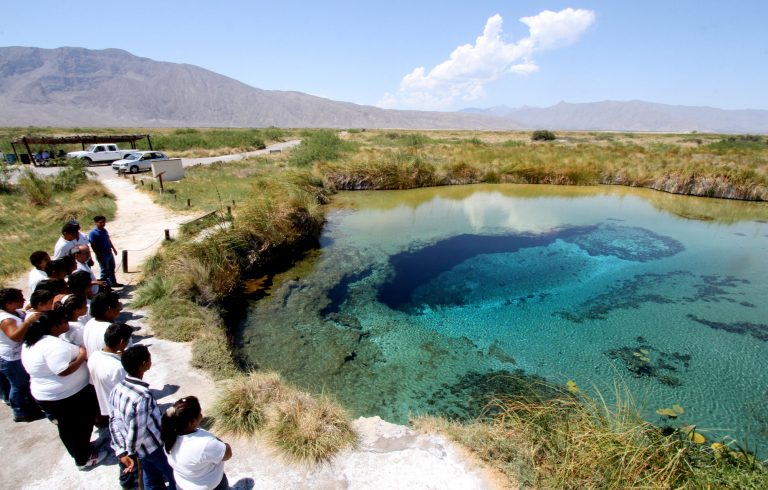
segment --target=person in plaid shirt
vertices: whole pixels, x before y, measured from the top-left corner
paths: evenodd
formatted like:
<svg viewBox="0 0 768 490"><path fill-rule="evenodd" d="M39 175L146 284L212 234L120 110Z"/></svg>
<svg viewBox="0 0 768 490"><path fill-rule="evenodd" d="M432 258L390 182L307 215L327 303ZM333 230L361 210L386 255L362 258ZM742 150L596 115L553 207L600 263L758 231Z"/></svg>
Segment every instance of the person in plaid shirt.
<svg viewBox="0 0 768 490"><path fill-rule="evenodd" d="M120 359L127 374L126 378L114 387L109 398L110 432L112 439L112 445L120 462L121 476L134 472L137 460L141 466L143 483L146 490L165 489L165 481L169 484L167 488L172 489L176 488L172 470L167 461L161 438L161 413L147 383L142 380L144 373L151 368L151 357L146 345L135 345L126 349Z"/></svg>

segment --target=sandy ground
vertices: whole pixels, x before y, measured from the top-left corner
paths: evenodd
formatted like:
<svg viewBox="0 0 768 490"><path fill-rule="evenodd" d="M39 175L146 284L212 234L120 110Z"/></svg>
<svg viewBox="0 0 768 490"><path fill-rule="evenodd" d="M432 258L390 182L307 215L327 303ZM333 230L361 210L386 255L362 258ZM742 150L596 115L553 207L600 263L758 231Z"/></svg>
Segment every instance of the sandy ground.
<svg viewBox="0 0 768 490"><path fill-rule="evenodd" d="M354 425L361 438L358 447L340 454L330 462L314 466L297 465L284 461L258 439L227 440L232 444L234 456L225 467L232 488L243 489L479 489L496 487L497 477L470 460L464 452L442 436L419 434L403 426L393 425L374 417L355 420ZM118 488L116 459L113 454L105 462L88 472L79 472L60 441L55 426L46 420L29 423L13 423L9 407L2 405L0 409L0 454L4 455L0 469L0 489L99 489ZM136 284L140 278L140 263L160 247L166 229L174 231L190 216L176 214L155 204L148 195L135 190L128 180L116 177L105 167L98 172L99 178L116 196L118 209L116 218L107 227L117 248L129 250L129 274L118 273L118 279L125 284ZM149 346L153 359L153 368L145 375L163 408L185 395L198 395L205 411L215 399L215 384L207 374L190 367L190 344L176 343L154 338L146 325L146 311L125 310L120 319L140 327L136 340ZM246 155L202 159L191 164L207 164L215 161L243 159ZM124 292L127 301L134 288L128 286ZM27 282L25 277L16 282L21 286ZM95 431L91 439L97 440L100 434ZM101 434L101 442L109 436Z"/></svg>

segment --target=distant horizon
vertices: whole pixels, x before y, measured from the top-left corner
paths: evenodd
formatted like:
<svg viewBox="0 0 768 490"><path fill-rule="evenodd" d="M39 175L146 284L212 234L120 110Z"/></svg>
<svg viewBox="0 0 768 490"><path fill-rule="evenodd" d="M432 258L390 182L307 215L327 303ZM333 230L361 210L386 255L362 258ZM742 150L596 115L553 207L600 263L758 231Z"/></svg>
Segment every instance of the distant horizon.
<svg viewBox="0 0 768 490"><path fill-rule="evenodd" d="M134 35L120 13L104 15L103 3L92 0L73 0L63 12L53 0L35 0L18 4L6 14L0 33L1 46L116 48L154 60L195 65L263 90L296 91L324 98L386 108L454 112L470 107L551 107L561 101L579 103L640 100L659 104L739 110L768 110L764 87L768 79L768 33L761 24L768 15L768 2L749 0L730 6L714 0L649 1L640 4L594 0L577 1L490 0L477 4L394 0L385 5L352 3L336 0L318 3L287 0L279 4L233 1L225 8L216 5L136 0L130 12L148 12L135 21L158 27L149 34Z"/></svg>

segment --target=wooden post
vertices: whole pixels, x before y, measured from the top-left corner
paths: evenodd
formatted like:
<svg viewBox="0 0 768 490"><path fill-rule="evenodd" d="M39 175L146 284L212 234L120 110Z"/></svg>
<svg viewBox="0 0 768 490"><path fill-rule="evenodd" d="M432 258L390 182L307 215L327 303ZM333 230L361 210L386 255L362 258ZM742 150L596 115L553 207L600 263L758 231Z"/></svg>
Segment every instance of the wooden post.
<svg viewBox="0 0 768 490"><path fill-rule="evenodd" d="M229 206L227 206L227 211L228 215L231 215L232 214L231 209L231 207Z"/></svg>
<svg viewBox="0 0 768 490"><path fill-rule="evenodd" d="M177 194L174 194L174 200L177 200L177 196L178 198Z"/></svg>
<svg viewBox="0 0 768 490"><path fill-rule="evenodd" d="M163 181L163 174L166 172L162 172L158 174L157 175L157 176L159 180L160 191L161 193L162 194L164 190Z"/></svg>
<svg viewBox="0 0 768 490"><path fill-rule="evenodd" d="M140 179L140 182L143 187L144 185L144 180L142 179Z"/></svg>
<svg viewBox="0 0 768 490"><path fill-rule="evenodd" d="M191 199L188 198L187 201L187 207L191 207Z"/></svg>
<svg viewBox="0 0 768 490"><path fill-rule="evenodd" d="M171 239L170 236L170 231L169 229L165 229L164 231L165 235L165 240L167 240L167 241Z"/></svg>
<svg viewBox="0 0 768 490"><path fill-rule="evenodd" d="M128 251L123 249L122 254L122 269L123 273L128 273Z"/></svg>
<svg viewBox="0 0 768 490"><path fill-rule="evenodd" d="M150 190L154 191L152 190L154 190L154 184L152 183L150 183Z"/></svg>
<svg viewBox="0 0 768 490"><path fill-rule="evenodd" d="M136 182L135 176L132 176L132 181L135 186Z"/></svg>
<svg viewBox="0 0 768 490"><path fill-rule="evenodd" d="M232 207L235 207L235 200L232 200Z"/></svg>

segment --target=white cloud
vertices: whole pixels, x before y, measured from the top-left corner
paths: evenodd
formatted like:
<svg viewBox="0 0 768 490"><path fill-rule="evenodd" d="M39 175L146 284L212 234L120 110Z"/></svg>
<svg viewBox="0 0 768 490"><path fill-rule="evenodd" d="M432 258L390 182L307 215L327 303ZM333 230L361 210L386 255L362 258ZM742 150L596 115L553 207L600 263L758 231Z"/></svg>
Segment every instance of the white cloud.
<svg viewBox="0 0 768 490"><path fill-rule="evenodd" d="M529 35L512 44L503 40L502 17L497 14L487 19L482 35L476 38L475 43L459 46L450 54L449 58L428 71L425 67L417 67L410 73L404 76L396 93L385 93L377 105L386 108L402 107L426 109L447 109L458 100L468 102L485 97L484 87L502 76L506 72L522 75L538 72L540 68L532 58L534 52L562 47L574 43L594 21L595 13L588 10L567 8L558 12L546 10L535 16L521 18L520 21L529 27Z"/></svg>

